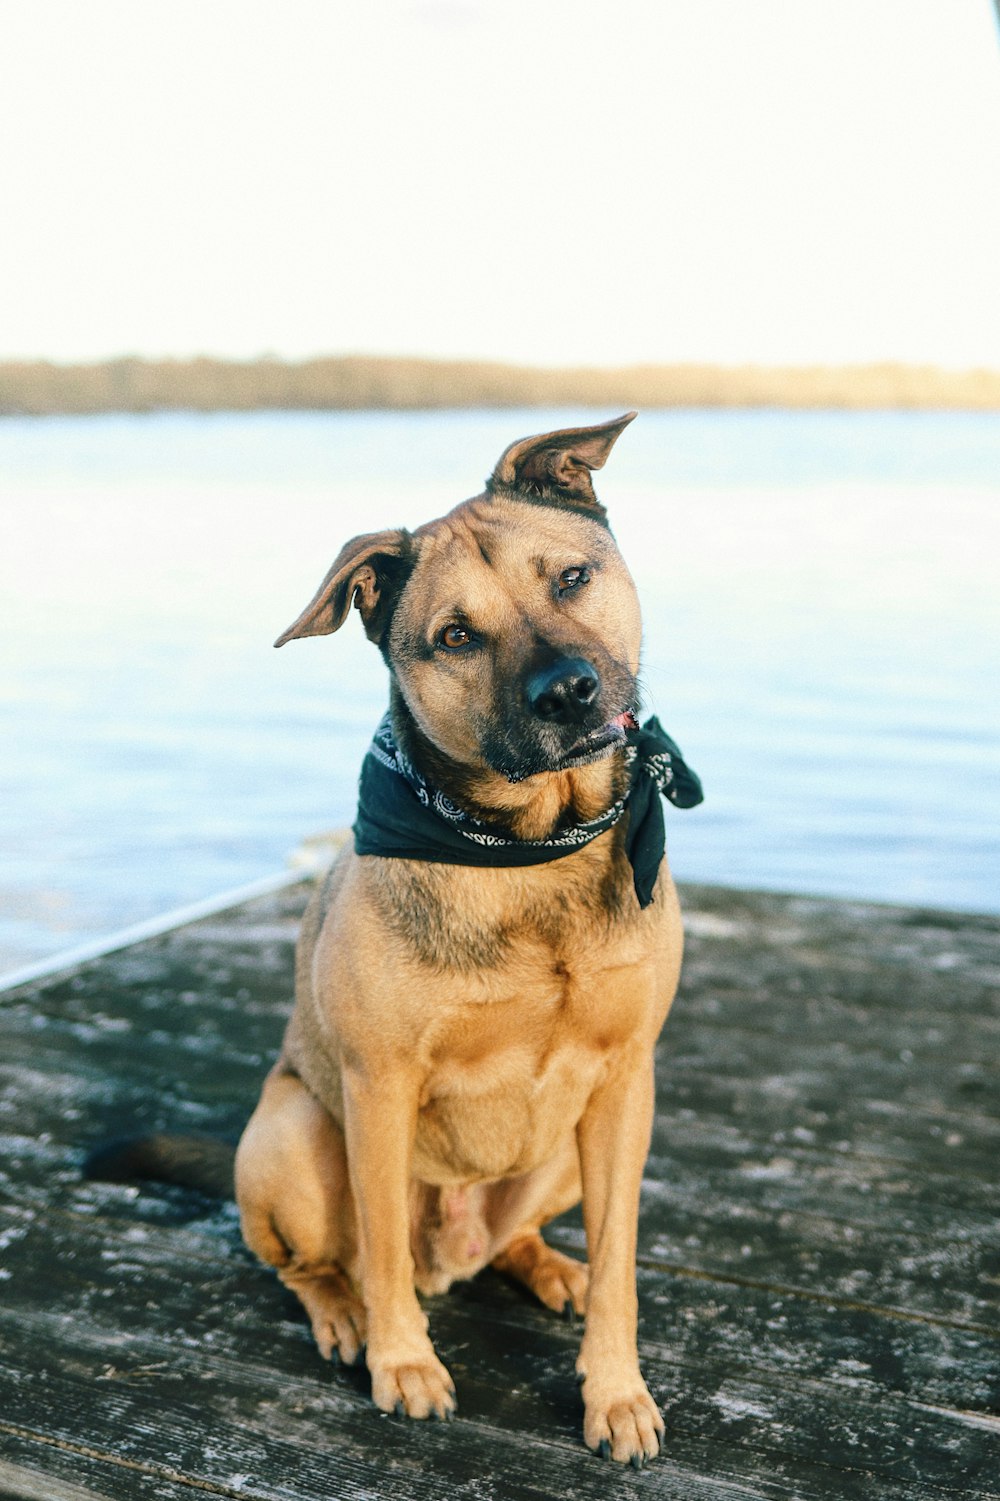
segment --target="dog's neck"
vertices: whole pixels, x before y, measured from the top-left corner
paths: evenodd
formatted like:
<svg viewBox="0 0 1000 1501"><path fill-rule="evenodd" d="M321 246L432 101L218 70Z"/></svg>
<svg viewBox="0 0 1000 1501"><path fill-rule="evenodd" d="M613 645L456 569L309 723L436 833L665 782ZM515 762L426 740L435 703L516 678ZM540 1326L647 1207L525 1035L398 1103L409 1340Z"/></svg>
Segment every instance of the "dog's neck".
<svg viewBox="0 0 1000 1501"><path fill-rule="evenodd" d="M600 817L626 790L629 782L622 753L618 750L599 761L560 772L542 772L513 783L501 772L461 764L445 754L423 734L394 683L390 691L390 711L396 743L430 785L445 792L462 809L481 822L508 831L517 839L537 841L551 837L556 831Z"/></svg>

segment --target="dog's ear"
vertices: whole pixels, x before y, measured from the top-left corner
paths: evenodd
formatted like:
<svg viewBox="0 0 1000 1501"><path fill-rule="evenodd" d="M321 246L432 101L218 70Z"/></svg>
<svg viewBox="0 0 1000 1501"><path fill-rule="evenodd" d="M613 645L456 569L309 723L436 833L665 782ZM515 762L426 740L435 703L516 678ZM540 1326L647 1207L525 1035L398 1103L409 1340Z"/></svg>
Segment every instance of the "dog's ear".
<svg viewBox="0 0 1000 1501"><path fill-rule="evenodd" d="M603 466L617 438L638 413L632 411L610 422L592 426L562 430L520 440L506 449L496 466L489 486L532 492L552 492L579 507L592 507L603 514L595 495L590 472Z"/></svg>
<svg viewBox="0 0 1000 1501"><path fill-rule="evenodd" d="M340 629L353 602L361 613L367 636L377 643L381 638L391 603L411 571L411 537L404 530L391 530L357 537L345 544L310 603L292 625L281 634L274 644L278 648L293 639L328 634Z"/></svg>

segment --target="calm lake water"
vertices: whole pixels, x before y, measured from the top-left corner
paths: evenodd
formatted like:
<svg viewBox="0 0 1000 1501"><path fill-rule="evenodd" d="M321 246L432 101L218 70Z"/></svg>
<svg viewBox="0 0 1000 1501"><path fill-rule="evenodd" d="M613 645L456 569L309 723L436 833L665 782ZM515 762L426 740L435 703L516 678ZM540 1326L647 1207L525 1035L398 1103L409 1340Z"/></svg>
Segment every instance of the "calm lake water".
<svg viewBox="0 0 1000 1501"><path fill-rule="evenodd" d="M385 671L353 616L339 635L271 650L272 639L300 611L346 536L392 524L415 525L474 492L513 437L604 415L532 410L419 414L172 415L0 421L0 727L0 968L14 966L275 871L304 837L351 822L359 761L385 701ZM678 878L977 910L1000 909L1000 415L692 412L644 414L623 436L597 486L644 599L646 697L706 783L702 809L667 813L671 859Z"/></svg>

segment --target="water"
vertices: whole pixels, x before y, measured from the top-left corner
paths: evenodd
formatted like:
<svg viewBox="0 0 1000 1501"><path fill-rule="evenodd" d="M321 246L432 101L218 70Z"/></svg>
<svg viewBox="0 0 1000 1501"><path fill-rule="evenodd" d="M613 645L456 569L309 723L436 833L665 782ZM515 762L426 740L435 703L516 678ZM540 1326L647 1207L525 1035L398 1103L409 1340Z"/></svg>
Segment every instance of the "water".
<svg viewBox="0 0 1000 1501"><path fill-rule="evenodd" d="M350 822L359 760L385 702L385 671L353 616L339 635L271 650L271 640L298 614L346 536L392 524L416 525L474 491L511 438L578 420L579 413L534 411L454 413L111 417L0 422L0 735L0 967L9 968L278 869L303 837ZM703 808L667 815L672 862L679 878L991 911L1000 908L1000 589L1000 415L693 412L644 414L624 435L597 485L642 593L647 629L645 694L706 784Z"/></svg>

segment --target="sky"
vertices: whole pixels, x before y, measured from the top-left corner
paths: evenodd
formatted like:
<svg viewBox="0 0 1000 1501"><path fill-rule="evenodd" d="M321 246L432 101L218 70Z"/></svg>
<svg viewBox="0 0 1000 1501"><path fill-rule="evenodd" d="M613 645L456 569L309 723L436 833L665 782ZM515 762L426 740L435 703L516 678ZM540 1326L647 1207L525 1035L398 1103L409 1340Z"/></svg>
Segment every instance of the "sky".
<svg viewBox="0 0 1000 1501"><path fill-rule="evenodd" d="M483 358L547 365L690 361L804 364L883 360L1000 368L1000 48L994 0L364 0L0 0L0 358L94 359L124 354L303 357L352 352Z"/></svg>

